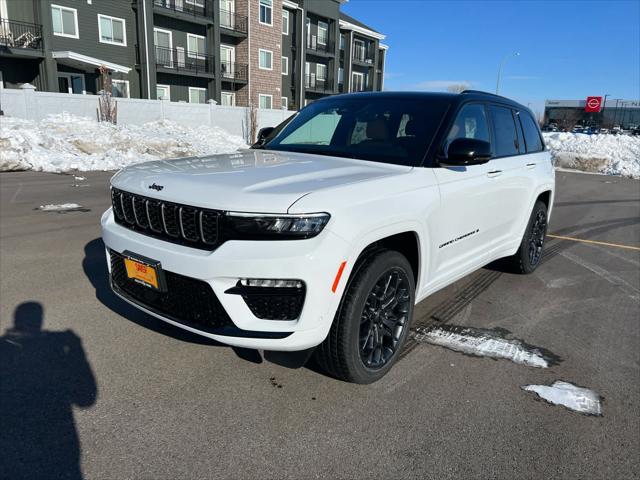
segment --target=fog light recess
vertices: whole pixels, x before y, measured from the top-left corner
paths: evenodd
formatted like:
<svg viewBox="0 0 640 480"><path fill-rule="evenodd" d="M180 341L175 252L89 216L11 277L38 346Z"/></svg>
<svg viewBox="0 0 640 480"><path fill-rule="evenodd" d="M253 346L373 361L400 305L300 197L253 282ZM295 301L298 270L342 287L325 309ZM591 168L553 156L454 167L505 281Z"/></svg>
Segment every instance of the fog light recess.
<svg viewBox="0 0 640 480"><path fill-rule="evenodd" d="M306 294L305 282L298 279L269 279L241 278L236 285L224 292L228 294L240 295L251 312L258 318L266 320L297 320L301 314Z"/></svg>

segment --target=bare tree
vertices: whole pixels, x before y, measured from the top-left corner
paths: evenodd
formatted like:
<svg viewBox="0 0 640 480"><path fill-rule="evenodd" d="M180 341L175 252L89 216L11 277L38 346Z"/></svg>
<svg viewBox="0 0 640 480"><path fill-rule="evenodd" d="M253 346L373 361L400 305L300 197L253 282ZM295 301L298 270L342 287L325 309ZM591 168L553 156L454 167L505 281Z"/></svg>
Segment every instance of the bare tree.
<svg viewBox="0 0 640 480"><path fill-rule="evenodd" d="M99 69L102 81L102 89L99 93L97 114L98 116L98 121L106 121L114 124L117 123L117 102L113 100L112 93L112 83L109 69L103 64Z"/></svg>
<svg viewBox="0 0 640 480"><path fill-rule="evenodd" d="M467 82L462 82L460 83L455 83L448 86L447 87L447 91L451 93L461 93L462 91L470 89L471 85Z"/></svg>
<svg viewBox="0 0 640 480"><path fill-rule="evenodd" d="M562 118L558 119L558 126L562 131L571 132L576 124L582 117L582 111L575 109L567 109L563 114Z"/></svg>
<svg viewBox="0 0 640 480"><path fill-rule="evenodd" d="M245 109L245 118L243 124L244 137L247 144L251 145L256 141L257 129L257 109L253 103L249 103L251 104Z"/></svg>

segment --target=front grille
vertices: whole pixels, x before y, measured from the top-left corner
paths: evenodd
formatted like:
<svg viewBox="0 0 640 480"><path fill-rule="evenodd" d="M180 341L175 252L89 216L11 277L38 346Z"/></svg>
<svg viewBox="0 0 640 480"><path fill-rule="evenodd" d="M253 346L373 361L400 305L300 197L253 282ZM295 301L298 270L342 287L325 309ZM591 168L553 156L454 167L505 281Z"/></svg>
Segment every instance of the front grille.
<svg viewBox="0 0 640 480"><path fill-rule="evenodd" d="M112 188L112 202L115 221L122 226L141 233L170 242L184 245L205 250L213 250L221 243L220 224L221 211L206 209L162 201Z"/></svg>
<svg viewBox="0 0 640 480"><path fill-rule="evenodd" d="M135 302L154 312L197 329L216 332L216 330L226 327L234 327L233 323L210 286L206 282L163 270L167 288L165 292L157 291L133 281L128 278L124 261L124 257L114 251L110 251L112 284L115 290Z"/></svg>

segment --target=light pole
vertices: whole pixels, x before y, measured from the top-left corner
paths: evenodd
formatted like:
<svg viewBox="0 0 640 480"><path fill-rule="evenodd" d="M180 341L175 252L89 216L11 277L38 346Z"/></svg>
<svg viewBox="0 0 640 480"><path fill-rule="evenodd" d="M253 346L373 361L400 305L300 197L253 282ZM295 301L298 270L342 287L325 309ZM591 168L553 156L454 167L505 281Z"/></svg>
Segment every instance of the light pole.
<svg viewBox="0 0 640 480"><path fill-rule="evenodd" d="M610 94L605 94L603 100L601 111L601 117L600 126L601 128L606 121L605 118L605 114L604 114L606 106L606 101Z"/></svg>
<svg viewBox="0 0 640 480"><path fill-rule="evenodd" d="M512 53L505 55L500 63L497 77L496 90L496 94L499 94L499 91L502 73L503 68L505 63L507 59L513 56L520 56L520 52L515 52L517 53Z"/></svg>

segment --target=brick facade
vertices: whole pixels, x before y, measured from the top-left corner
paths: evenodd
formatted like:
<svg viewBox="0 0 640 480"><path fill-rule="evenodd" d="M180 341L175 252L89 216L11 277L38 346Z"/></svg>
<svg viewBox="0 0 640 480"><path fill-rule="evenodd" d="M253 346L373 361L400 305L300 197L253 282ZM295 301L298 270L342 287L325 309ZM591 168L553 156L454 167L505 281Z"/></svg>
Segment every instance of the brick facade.
<svg viewBox="0 0 640 480"><path fill-rule="evenodd" d="M259 105L259 94L272 95L272 108L280 108L282 92L281 87L282 81L281 77L282 33L282 0L273 0L272 21L271 26L260 23L259 18L260 0L249 0L249 20L250 50L250 81L251 101L255 106ZM269 50L273 53L272 70L259 69L259 49Z"/></svg>

